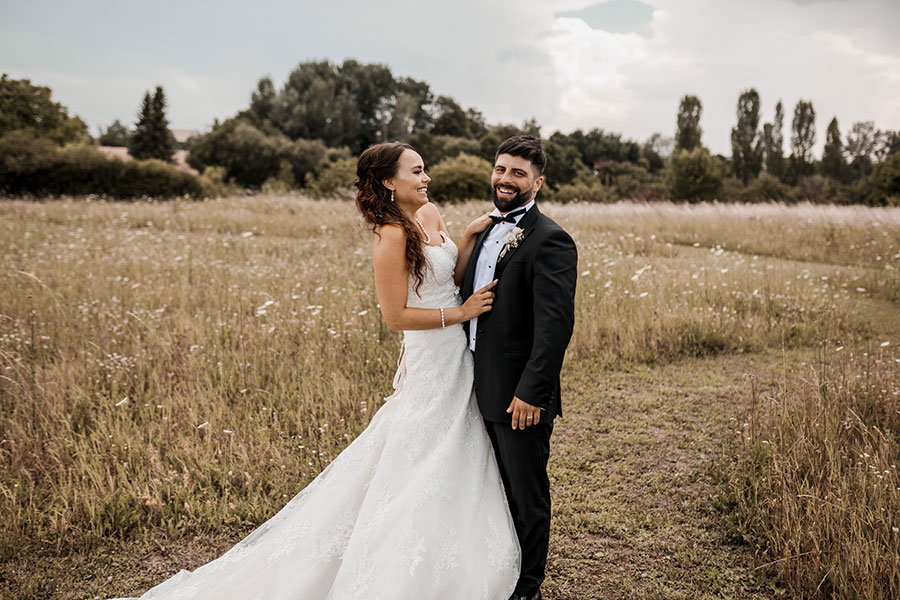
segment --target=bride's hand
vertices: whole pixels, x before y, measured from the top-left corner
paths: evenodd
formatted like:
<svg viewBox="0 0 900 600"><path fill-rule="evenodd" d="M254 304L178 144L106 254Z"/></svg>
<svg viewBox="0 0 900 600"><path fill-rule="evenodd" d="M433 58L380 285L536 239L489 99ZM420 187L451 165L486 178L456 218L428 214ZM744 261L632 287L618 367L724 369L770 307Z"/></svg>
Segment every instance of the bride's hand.
<svg viewBox="0 0 900 600"><path fill-rule="evenodd" d="M475 219L466 227L465 235L474 236L483 231L491 224L490 213L485 213L485 214Z"/></svg>
<svg viewBox="0 0 900 600"><path fill-rule="evenodd" d="M495 280L473 293L461 307L463 316L465 322L469 320L491 310L494 297L494 292L491 291L499 281Z"/></svg>

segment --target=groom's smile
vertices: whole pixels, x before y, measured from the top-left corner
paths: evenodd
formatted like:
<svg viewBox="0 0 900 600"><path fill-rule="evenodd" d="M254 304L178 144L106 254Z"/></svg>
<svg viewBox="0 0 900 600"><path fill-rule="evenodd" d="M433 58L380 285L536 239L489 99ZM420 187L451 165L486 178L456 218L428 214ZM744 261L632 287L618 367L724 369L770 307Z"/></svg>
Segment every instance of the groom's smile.
<svg viewBox="0 0 900 600"><path fill-rule="evenodd" d="M495 186L495 189L499 195L506 197L512 197L518 194L521 191L517 188L512 186L501 185L503 186Z"/></svg>

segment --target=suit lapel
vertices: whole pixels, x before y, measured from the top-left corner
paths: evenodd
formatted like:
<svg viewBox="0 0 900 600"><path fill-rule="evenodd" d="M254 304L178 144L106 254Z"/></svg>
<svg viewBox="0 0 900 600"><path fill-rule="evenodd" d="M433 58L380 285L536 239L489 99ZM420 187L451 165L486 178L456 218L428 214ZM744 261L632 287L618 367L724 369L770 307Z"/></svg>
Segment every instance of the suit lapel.
<svg viewBox="0 0 900 600"><path fill-rule="evenodd" d="M506 266L517 249L521 247L525 242L530 234L534 230L534 226L540 214L536 203L520 220L517 227L523 230L523 234L522 238L518 243L516 247L510 247L502 258L498 260L495 276L497 279L501 276Z"/></svg>
<svg viewBox="0 0 900 600"><path fill-rule="evenodd" d="M493 223L476 236L475 244L467 266L466 274L464 279L463 294L465 299L474 292L474 283L475 271L478 257L481 251L484 240L495 225Z"/></svg>

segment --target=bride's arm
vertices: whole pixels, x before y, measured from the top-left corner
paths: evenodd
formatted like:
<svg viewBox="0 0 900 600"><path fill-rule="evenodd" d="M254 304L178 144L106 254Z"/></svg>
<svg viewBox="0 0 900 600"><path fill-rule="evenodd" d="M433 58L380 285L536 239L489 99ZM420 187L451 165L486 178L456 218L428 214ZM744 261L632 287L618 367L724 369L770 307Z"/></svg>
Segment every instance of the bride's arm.
<svg viewBox="0 0 900 600"><path fill-rule="evenodd" d="M461 307L444 307L443 312L443 324L441 310L407 307L408 271L406 264L406 237L401 227L393 225L386 225L380 228L373 244L373 257L376 292L383 317L391 330L418 330L435 329L469 320L491 309L494 294L490 290L494 284L489 285L472 295Z"/></svg>

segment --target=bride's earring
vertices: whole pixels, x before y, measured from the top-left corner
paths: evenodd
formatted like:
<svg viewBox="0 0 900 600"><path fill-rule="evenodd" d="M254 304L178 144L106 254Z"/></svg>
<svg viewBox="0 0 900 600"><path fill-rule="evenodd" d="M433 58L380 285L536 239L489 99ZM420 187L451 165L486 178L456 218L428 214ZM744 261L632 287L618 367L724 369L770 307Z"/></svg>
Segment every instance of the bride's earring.
<svg viewBox="0 0 900 600"><path fill-rule="evenodd" d="M394 200L394 190L391 190L391 195L390 200L393 204Z"/></svg>

